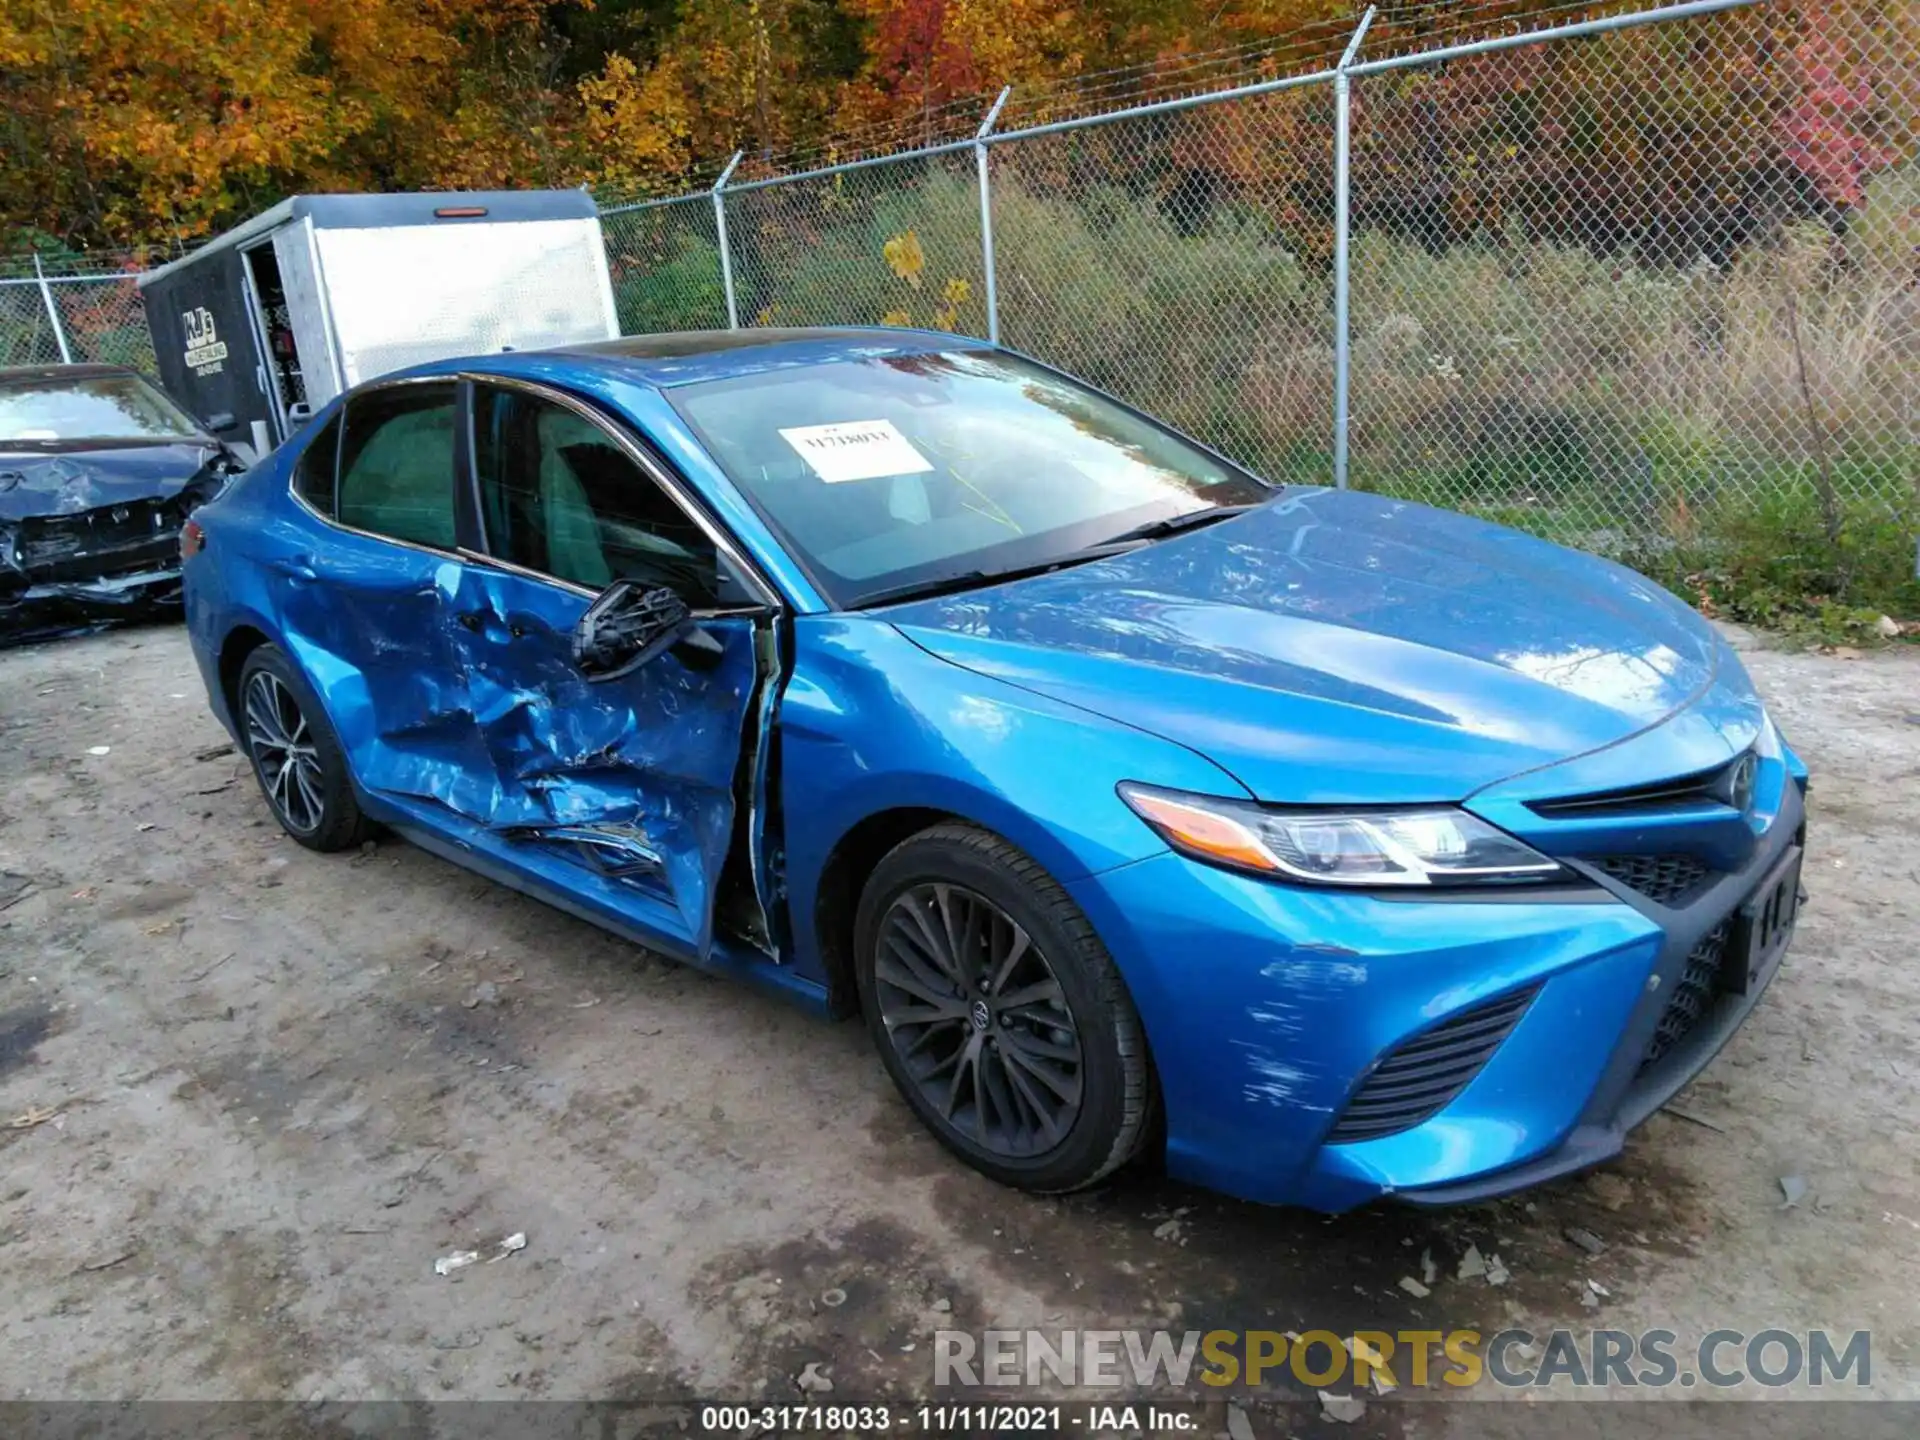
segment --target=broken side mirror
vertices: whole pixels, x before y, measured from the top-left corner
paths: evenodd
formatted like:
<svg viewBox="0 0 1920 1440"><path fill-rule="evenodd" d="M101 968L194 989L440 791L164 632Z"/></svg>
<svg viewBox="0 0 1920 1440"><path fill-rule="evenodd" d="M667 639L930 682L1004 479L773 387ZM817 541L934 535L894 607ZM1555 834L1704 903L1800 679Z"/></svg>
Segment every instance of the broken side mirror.
<svg viewBox="0 0 1920 1440"><path fill-rule="evenodd" d="M684 600L671 588L618 580L606 588L580 618L573 635L574 662L589 681L610 681L630 674L668 650L678 648L686 662L695 665L717 659L723 647L697 626Z"/></svg>

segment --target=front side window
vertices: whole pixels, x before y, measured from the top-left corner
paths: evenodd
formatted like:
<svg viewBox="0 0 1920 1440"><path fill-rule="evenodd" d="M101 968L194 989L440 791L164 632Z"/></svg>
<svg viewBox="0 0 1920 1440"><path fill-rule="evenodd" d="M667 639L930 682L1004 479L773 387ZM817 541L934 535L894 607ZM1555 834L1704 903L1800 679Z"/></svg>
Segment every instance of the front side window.
<svg viewBox="0 0 1920 1440"><path fill-rule="evenodd" d="M833 602L844 607L885 591L1045 564L1121 537L1140 526L1215 507L1258 503L1272 493L1269 487L1202 448L1055 372L1003 353L958 350L846 360L671 388L664 393L729 477L765 517Z"/></svg>
<svg viewBox="0 0 1920 1440"><path fill-rule="evenodd" d="M37 378L0 384L0 443L34 445L78 441L119 440L139 443L203 439L199 427L175 404L142 377L132 374L98 374L79 378Z"/></svg>
<svg viewBox="0 0 1920 1440"><path fill-rule="evenodd" d="M606 430L572 409L525 392L479 385L474 396L474 460L489 552L516 565L595 590L621 579L671 588L694 607L712 606L720 598L722 572L714 544L675 499L638 466Z"/></svg>
<svg viewBox="0 0 1920 1440"><path fill-rule="evenodd" d="M455 387L451 384L403 384L378 389L349 400L344 413L338 471L337 518L345 526L421 545L450 550L456 547L454 492Z"/></svg>

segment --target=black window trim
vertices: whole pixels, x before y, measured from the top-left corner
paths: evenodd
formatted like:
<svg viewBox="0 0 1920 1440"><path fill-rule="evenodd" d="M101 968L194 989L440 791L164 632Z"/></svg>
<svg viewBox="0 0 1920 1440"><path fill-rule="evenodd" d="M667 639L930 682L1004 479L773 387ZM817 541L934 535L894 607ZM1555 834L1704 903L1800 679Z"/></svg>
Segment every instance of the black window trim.
<svg viewBox="0 0 1920 1440"><path fill-rule="evenodd" d="M453 391L456 418L453 468L449 485L449 501L453 505L456 537L460 530L459 476L464 446L463 433L459 425L464 375L428 375L376 381L357 388L343 396L338 413L323 425L317 425L301 450L301 460L327 427L337 422L340 428L335 448L332 517L317 510L293 484L299 461L287 471L288 493L298 507L333 530L395 545L432 556L458 558L460 551L430 545L346 524L337 519L341 460L345 451L347 410L361 398L403 386L442 385Z"/></svg>
<svg viewBox="0 0 1920 1440"><path fill-rule="evenodd" d="M462 508L470 512L477 549L460 548L459 557L553 585L592 599L601 591L492 554L486 534L472 428L479 406L472 397L473 389L483 385L527 394L570 410L604 433L675 505L711 542L758 599L743 605L696 607L690 612L699 617L782 611L786 608L776 588L715 517L711 516L678 476L620 424L591 403L567 391L520 377L464 371L460 378L469 385L465 424L459 437L464 451L465 484L459 487Z"/></svg>
<svg viewBox="0 0 1920 1440"><path fill-rule="evenodd" d="M309 430L301 435L297 443L297 452L288 470L289 492L308 512L341 528L326 514L319 511L301 488L302 477L306 470L313 451L330 431L334 432L331 472L328 476L327 494L330 508L337 515L338 501L339 440L344 433L345 414L343 405L323 422L316 417Z"/></svg>

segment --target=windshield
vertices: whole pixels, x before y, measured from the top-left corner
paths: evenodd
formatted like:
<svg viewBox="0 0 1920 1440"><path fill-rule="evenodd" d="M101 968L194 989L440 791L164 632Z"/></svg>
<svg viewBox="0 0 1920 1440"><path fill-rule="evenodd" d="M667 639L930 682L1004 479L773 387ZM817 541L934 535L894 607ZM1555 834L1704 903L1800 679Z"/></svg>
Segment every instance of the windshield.
<svg viewBox="0 0 1920 1440"><path fill-rule="evenodd" d="M868 597L926 583L1032 568L1118 538L1133 529L1194 511L1258 502L1272 492L1263 483L1114 402L1036 364L999 353L958 351L849 360L678 387L665 393L722 468L767 519L834 605L848 608Z"/></svg>
<svg viewBox="0 0 1920 1440"><path fill-rule="evenodd" d="M29 443L86 440L171 440L199 438L196 424L145 379L131 374L37 379L0 383L0 442Z"/></svg>

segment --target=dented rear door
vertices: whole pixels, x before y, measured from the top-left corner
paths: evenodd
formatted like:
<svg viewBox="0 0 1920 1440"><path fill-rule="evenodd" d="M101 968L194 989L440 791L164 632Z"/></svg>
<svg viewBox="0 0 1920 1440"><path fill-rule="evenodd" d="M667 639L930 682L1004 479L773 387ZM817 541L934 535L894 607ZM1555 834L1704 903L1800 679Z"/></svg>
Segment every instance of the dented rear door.
<svg viewBox="0 0 1920 1440"><path fill-rule="evenodd" d="M462 569L457 546L455 477L460 467L458 387L453 381L395 382L355 396L308 449L295 487L303 503L337 527L320 544L307 526L270 530L261 537L262 559L275 592L283 634L305 671L323 691L330 717L360 782L371 790L427 801L456 815L484 808L493 786L471 713L463 666L454 643L451 602Z"/></svg>

